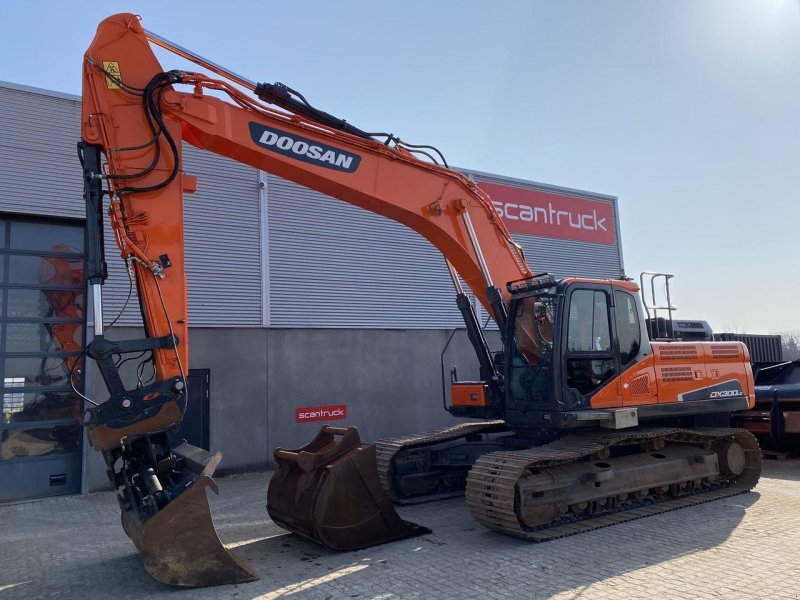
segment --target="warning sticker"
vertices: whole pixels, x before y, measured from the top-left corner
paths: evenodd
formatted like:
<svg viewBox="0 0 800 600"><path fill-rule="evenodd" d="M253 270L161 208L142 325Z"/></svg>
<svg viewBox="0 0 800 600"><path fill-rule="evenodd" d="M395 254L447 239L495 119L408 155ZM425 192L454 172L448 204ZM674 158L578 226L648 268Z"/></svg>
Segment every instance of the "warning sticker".
<svg viewBox="0 0 800 600"><path fill-rule="evenodd" d="M103 68L107 75L107 87L110 89L120 89L120 85L110 77L114 77L117 80L121 80L121 75L118 61L103 61Z"/></svg>

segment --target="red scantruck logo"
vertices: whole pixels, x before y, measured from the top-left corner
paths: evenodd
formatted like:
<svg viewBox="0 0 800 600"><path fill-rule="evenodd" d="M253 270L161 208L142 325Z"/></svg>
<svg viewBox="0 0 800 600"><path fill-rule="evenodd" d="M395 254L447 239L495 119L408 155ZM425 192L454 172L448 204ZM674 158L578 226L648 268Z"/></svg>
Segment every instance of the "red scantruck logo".
<svg viewBox="0 0 800 600"><path fill-rule="evenodd" d="M325 406L313 406L296 408L295 413L295 420L297 423L328 420L339 420L346 419L347 415L347 405L327 405Z"/></svg>
<svg viewBox="0 0 800 600"><path fill-rule="evenodd" d="M576 240L604 244L614 244L616 240L613 207L612 203L548 192L491 183L479 183L479 187L489 194L495 207L511 233L533 235L545 237Z"/></svg>

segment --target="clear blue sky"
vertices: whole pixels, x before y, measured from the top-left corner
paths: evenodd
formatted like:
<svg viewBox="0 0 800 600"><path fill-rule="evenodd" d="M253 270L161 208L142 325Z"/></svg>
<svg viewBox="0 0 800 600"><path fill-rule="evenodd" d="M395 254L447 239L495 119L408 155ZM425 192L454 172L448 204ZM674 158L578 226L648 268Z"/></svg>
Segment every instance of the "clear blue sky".
<svg viewBox="0 0 800 600"><path fill-rule="evenodd" d="M628 274L655 269L676 273L673 296L683 318L707 318L715 329L765 333L800 330L797 313L800 216L800 109L800 5L797 0L694 0L474 1L200 2L3 2L0 8L0 80L79 94L81 58L100 19L119 11L140 13L144 26L253 80L284 82L302 91L313 103L368 130L391 131L414 143L430 143L442 148L451 164L618 196L624 256ZM165 69L183 65L164 58Z"/></svg>

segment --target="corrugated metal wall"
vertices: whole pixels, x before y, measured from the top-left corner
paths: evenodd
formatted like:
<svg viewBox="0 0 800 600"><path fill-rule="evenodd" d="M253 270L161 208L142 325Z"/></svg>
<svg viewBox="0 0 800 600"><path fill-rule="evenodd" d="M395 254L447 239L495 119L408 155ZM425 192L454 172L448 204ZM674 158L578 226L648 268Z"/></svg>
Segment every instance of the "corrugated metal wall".
<svg viewBox="0 0 800 600"><path fill-rule="evenodd" d="M454 302L454 293L441 255L420 235L394 222L271 175L265 175L264 202L259 198L258 171L227 159L189 147L185 148L185 169L199 178L199 192L186 197L186 233L190 323L195 326L242 326L370 328L438 328L463 325ZM80 104L78 98L0 83L0 125L4 134L0 141L0 211L80 218L84 215L81 178L74 147L79 137ZM622 263L620 245L608 245L517 235L533 269L563 276L619 277ZM106 320L114 318L127 296L128 280L111 236L107 230L107 255L112 274L106 288ZM545 190L561 189L475 172L467 172L478 182L489 181ZM134 298L118 323L139 324L139 311ZM615 203L612 197L573 192L580 197ZM269 235L262 248L262 230Z"/></svg>
<svg viewBox="0 0 800 600"><path fill-rule="evenodd" d="M398 223L273 176L269 176L268 187L271 322L272 326L297 327L441 328L464 326L455 305L453 288L440 253L422 237ZM549 272L557 276L620 277L622 261L619 243L610 245L515 234L515 240L523 246L528 262L536 272ZM488 181L550 191L563 189L474 172L464 171L478 182ZM616 215L615 198L606 196L572 192L578 196L612 204Z"/></svg>
<svg viewBox="0 0 800 600"><path fill-rule="evenodd" d="M14 89L0 83L0 191L0 210L5 212L64 217L83 218L85 214L82 196L82 176L77 157L76 145L80 136L80 104L79 100L27 91L21 87Z"/></svg>
<svg viewBox="0 0 800 600"><path fill-rule="evenodd" d="M186 267L188 286L189 322L191 326L261 326L263 305L258 184L258 171L235 161L184 145L184 171L198 177L198 192L184 196ZM117 316L127 297L129 281L111 232L110 224L106 222L105 241L109 275L104 291L106 300L105 315L107 323ZM136 325L142 323L134 289L133 297L118 322L122 325Z"/></svg>
<svg viewBox="0 0 800 600"><path fill-rule="evenodd" d="M184 148L185 171L198 177L198 193L185 196L187 275L190 290L189 299L189 323L195 325L262 326L262 307L266 299L262 298L261 237L258 185L258 170L235 161L189 147Z"/></svg>
<svg viewBox="0 0 800 600"><path fill-rule="evenodd" d="M190 323L195 326L261 326L264 301L262 294L261 230L257 170L228 159L189 147L185 147L185 171L198 177L198 192L185 198L186 244ZM0 83L0 202L0 211L64 217L84 218L82 183L76 148L80 135L80 103L77 98ZM104 290L106 322L112 320L122 307L128 292L128 279L108 225L106 231L106 251L110 274ZM135 295L118 323L137 325L141 322Z"/></svg>
<svg viewBox="0 0 800 600"><path fill-rule="evenodd" d="M418 328L456 327L463 324L455 305L453 288L443 259L438 251L414 231L388 219L271 175L267 182L270 270L270 320L272 326L285 327Z"/></svg>

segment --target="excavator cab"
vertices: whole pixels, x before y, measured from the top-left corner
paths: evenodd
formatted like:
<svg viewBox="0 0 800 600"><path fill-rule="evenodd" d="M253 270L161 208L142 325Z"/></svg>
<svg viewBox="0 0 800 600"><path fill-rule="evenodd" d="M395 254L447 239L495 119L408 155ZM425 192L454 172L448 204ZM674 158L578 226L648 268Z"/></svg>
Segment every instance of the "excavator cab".
<svg viewBox="0 0 800 600"><path fill-rule="evenodd" d="M624 280L591 280L569 279L558 282L547 278L538 284L514 287L506 338L506 420L524 428L543 426L567 426L591 419L592 413L577 413L594 408L593 398L603 398L604 406L622 403L615 390L607 389L625 370L651 351L642 317L641 306L634 283ZM618 402L605 400L609 394L616 395Z"/></svg>
<svg viewBox="0 0 800 600"><path fill-rule="evenodd" d="M700 339L652 338L650 327L654 319L647 319L639 287L631 280L593 280L578 278L559 280L546 276L509 284L511 299L506 330L502 378L505 383L503 399L504 419L512 430L521 431L541 428L572 429L591 426L620 430L638 425L640 420L667 425L686 425L688 419L699 425L729 425L720 421L732 411L748 405L752 382L746 352L741 345L722 346ZM719 415L720 423L702 415Z"/></svg>
<svg viewBox="0 0 800 600"><path fill-rule="evenodd" d="M505 324L503 361L495 361L496 371L493 375L503 384L494 389L489 387L481 401L469 403L460 400L461 395L455 394L451 411L458 416L475 417L502 417L514 429L569 426L576 412L593 408L592 400L640 357L650 352L649 341L643 323L636 285L626 280L556 279L548 274L508 284L511 299ZM591 417L590 413L581 414L581 421Z"/></svg>
<svg viewBox="0 0 800 600"><path fill-rule="evenodd" d="M593 280L578 278L559 280L548 273L507 284L510 300L506 318L502 324L504 347L501 361L495 359L490 367L482 365L481 382L455 383L450 412L457 416L477 418L503 418L514 431L548 427L567 428L609 418L608 408L622 408L621 398L612 385L624 371L652 352L636 284L629 280ZM478 353L487 342L476 332L471 337ZM464 389L480 390L468 397ZM475 319L467 312L465 320L468 324ZM600 405L604 408L603 412L591 411Z"/></svg>

